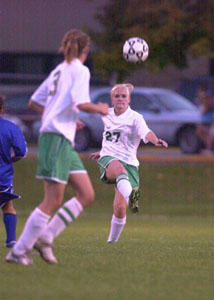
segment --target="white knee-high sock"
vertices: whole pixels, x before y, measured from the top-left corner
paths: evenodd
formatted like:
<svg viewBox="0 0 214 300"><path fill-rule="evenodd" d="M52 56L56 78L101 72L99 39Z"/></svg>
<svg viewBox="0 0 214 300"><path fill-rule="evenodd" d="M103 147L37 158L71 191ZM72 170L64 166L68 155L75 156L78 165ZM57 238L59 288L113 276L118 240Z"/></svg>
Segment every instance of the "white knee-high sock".
<svg viewBox="0 0 214 300"><path fill-rule="evenodd" d="M126 217L122 218L118 218L113 215L112 218L111 223L111 227L109 236L107 242L110 243L116 243L118 240L126 223Z"/></svg>
<svg viewBox="0 0 214 300"><path fill-rule="evenodd" d="M41 211L38 207L34 209L34 210L29 217L26 223L23 231L13 249L13 252L18 255L21 255L32 249L36 241L41 234L45 228L47 224L50 217L50 216Z"/></svg>
<svg viewBox="0 0 214 300"><path fill-rule="evenodd" d="M126 201L128 205L129 202L129 197L132 191L132 187L127 174L123 173L122 173L118 175L116 179L116 184L117 188L124 198Z"/></svg>
<svg viewBox="0 0 214 300"><path fill-rule="evenodd" d="M51 220L44 231L40 237L41 240L48 243L52 243L55 237L56 237L72 222L78 217L81 212L82 212L83 208L81 204L76 198L77 197L73 197L73 198L64 203L64 204L58 211Z"/></svg>

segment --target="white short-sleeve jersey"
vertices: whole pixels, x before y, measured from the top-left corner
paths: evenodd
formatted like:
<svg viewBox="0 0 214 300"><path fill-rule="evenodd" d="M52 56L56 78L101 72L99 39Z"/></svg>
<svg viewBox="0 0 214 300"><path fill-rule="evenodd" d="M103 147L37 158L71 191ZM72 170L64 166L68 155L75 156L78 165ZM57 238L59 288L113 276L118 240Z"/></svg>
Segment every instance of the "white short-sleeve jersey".
<svg viewBox="0 0 214 300"><path fill-rule="evenodd" d="M44 110L40 132L52 132L61 134L64 136L74 145L74 140L76 129L76 123L79 111L77 107L80 104L86 103L90 102L89 90L90 72L88 68L82 64L79 59L74 59L71 63L63 62L56 67L34 93L31 98L35 102L45 107Z"/></svg>
<svg viewBox="0 0 214 300"><path fill-rule="evenodd" d="M137 167L139 166L139 162L137 158L137 149L142 138L145 143L147 143L146 136L150 130L147 125L142 115L137 112L133 110L129 107L124 113L118 116L114 112L114 108L109 108L109 114L102 117L104 124L104 131L103 135L102 148L100 154L101 157L108 155L113 156L122 161L128 164L133 165Z"/></svg>

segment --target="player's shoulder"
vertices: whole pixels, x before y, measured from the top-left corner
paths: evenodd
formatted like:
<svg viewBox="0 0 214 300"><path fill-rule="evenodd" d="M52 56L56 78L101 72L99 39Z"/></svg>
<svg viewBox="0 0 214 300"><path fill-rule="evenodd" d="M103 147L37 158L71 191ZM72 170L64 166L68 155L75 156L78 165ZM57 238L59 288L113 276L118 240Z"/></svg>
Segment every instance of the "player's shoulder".
<svg viewBox="0 0 214 300"><path fill-rule="evenodd" d="M141 119L143 117L142 114L141 114L138 112L130 108L129 107L129 112L130 116L133 116L131 117Z"/></svg>
<svg viewBox="0 0 214 300"><path fill-rule="evenodd" d="M69 63L70 67L77 69L84 70L88 70L88 67L81 62L78 58L75 58L75 60L74 58L70 64Z"/></svg>
<svg viewBox="0 0 214 300"><path fill-rule="evenodd" d="M114 112L114 108L113 107L109 107L108 114L106 115L101 115L101 119L102 119L104 123L109 123L109 122L111 123L115 121L117 117L116 116Z"/></svg>
<svg viewBox="0 0 214 300"><path fill-rule="evenodd" d="M79 72L82 76L82 77L86 78L90 78L90 72L87 66L83 65L82 66L80 70L79 68Z"/></svg>
<svg viewBox="0 0 214 300"><path fill-rule="evenodd" d="M78 74L81 74L82 76L86 75L85 76L91 75L90 74L89 68L85 65L78 59L74 59L74 61L72 61L71 65L73 70L78 77Z"/></svg>
<svg viewBox="0 0 214 300"><path fill-rule="evenodd" d="M4 118L0 118L1 127L2 126L11 126L15 125L15 124L8 120Z"/></svg>
<svg viewBox="0 0 214 300"><path fill-rule="evenodd" d="M49 84L47 83L51 80L52 81L55 76L56 78L57 72L58 72L62 73L63 71L63 62L59 64L53 69L52 70L47 77L42 83L39 87L40 87L45 84Z"/></svg>
<svg viewBox="0 0 214 300"><path fill-rule="evenodd" d="M130 109L129 114L129 119L133 121L133 125L134 124L137 126L141 125L140 126L145 122L143 115L138 112L134 110Z"/></svg>
<svg viewBox="0 0 214 300"><path fill-rule="evenodd" d="M65 65L65 61L64 61L60 63L51 71L50 75L52 75L56 74L57 71L62 71L63 70Z"/></svg>
<svg viewBox="0 0 214 300"><path fill-rule="evenodd" d="M16 125L16 124L11 121L4 118L0 118L0 126L2 129L9 130L16 130L20 128Z"/></svg>

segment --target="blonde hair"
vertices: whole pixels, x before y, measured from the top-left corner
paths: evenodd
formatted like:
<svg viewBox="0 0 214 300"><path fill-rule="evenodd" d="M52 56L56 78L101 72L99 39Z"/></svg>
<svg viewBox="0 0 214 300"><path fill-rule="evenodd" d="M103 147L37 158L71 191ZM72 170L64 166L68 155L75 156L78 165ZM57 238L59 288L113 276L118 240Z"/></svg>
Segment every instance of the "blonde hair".
<svg viewBox="0 0 214 300"><path fill-rule="evenodd" d="M70 62L75 58L79 58L82 53L83 49L90 44L90 39L88 35L80 30L74 29L72 29L65 34L61 43L61 47L59 49L59 53L63 53L66 61L69 62Z"/></svg>
<svg viewBox="0 0 214 300"><path fill-rule="evenodd" d="M121 87L124 87L129 95L129 97L131 93L134 88L134 86L132 84L128 83L125 83L121 84L117 84L113 86L110 93L111 97L112 97L117 89Z"/></svg>

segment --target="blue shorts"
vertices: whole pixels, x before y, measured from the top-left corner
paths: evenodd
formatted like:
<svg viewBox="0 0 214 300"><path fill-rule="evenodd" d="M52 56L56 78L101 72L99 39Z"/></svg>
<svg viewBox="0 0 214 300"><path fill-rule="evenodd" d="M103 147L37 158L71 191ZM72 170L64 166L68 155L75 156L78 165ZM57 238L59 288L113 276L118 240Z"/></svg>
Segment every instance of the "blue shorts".
<svg viewBox="0 0 214 300"><path fill-rule="evenodd" d="M204 114L203 114L201 118L201 120L202 124L209 125L211 125L214 121L214 112L208 112Z"/></svg>
<svg viewBox="0 0 214 300"><path fill-rule="evenodd" d="M13 199L21 198L20 197L20 196L16 194L13 193L13 186L6 187L4 186L0 186L0 208L4 206L5 204Z"/></svg>

